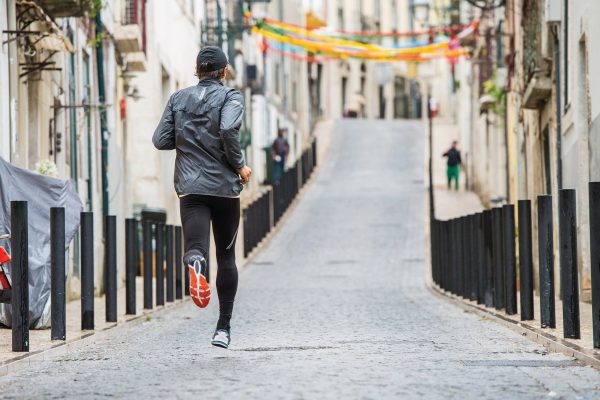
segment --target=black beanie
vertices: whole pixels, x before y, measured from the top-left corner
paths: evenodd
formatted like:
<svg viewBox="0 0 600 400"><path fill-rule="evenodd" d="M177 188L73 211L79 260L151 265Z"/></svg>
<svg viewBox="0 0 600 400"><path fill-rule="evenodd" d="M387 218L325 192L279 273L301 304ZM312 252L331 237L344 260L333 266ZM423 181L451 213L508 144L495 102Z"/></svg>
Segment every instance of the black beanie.
<svg viewBox="0 0 600 400"><path fill-rule="evenodd" d="M202 48L198 54L196 64L199 69L202 63L208 63L208 68L202 68L202 72L210 72L219 70L225 67L228 63L227 57L223 51L219 47L213 46L207 46Z"/></svg>

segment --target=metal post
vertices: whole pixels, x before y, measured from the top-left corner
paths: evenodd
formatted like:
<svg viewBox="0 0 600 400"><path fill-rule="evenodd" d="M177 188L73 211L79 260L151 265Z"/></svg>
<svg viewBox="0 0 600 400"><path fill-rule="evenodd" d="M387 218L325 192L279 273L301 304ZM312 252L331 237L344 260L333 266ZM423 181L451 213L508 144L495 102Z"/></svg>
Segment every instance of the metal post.
<svg viewBox="0 0 600 400"><path fill-rule="evenodd" d="M537 197L538 205L538 233L539 267L540 299L541 327L555 328L555 312L554 277L554 256L553 233L552 210L552 197L549 195L543 195Z"/></svg>
<svg viewBox="0 0 600 400"><path fill-rule="evenodd" d="M483 216L483 212L481 212L476 215L475 228L475 235L476 241L475 245L478 253L477 258L477 263L476 267L478 271L477 274L478 281L477 302L479 304L485 304L485 289L486 285L485 280L486 280L485 269L485 244L484 235Z"/></svg>
<svg viewBox="0 0 600 400"><path fill-rule="evenodd" d="M492 210L485 210L483 214L484 241L485 247L484 269L485 281L485 296L484 298L486 307L492 307L494 304L494 282L492 244Z"/></svg>
<svg viewBox="0 0 600 400"><path fill-rule="evenodd" d="M533 277L532 233L531 200L519 200L518 204L519 238L519 254L520 276L520 294L521 320L530 320L534 319Z"/></svg>
<svg viewBox="0 0 600 400"><path fill-rule="evenodd" d="M65 209L62 207L52 207L50 210L50 232L51 254L51 340L66 340L66 304L65 300L66 272L66 265L65 254L66 250L65 235Z"/></svg>
<svg viewBox="0 0 600 400"><path fill-rule="evenodd" d="M461 217L457 219L457 228L456 243L459 257L459 261L457 267L457 273L458 295L465 298L465 291L466 289L464 285L465 265L465 261L464 240L464 234L465 218Z"/></svg>
<svg viewBox="0 0 600 400"><path fill-rule="evenodd" d="M449 238L451 255L450 274L450 280L449 291L454 294L458 293L457 292L457 288L456 279L457 275L458 255L458 250L456 244L457 222L455 218L450 221L450 236Z"/></svg>
<svg viewBox="0 0 600 400"><path fill-rule="evenodd" d="M175 229L175 288L176 294L175 292L176 299L182 299L182 267L183 263L182 258L182 229L180 226L176 226Z"/></svg>
<svg viewBox="0 0 600 400"><path fill-rule="evenodd" d="M442 281L442 286L445 291L448 291L449 285L449 274L451 263L451 259L450 242L449 244L450 236L450 221L443 221L443 254Z"/></svg>
<svg viewBox="0 0 600 400"><path fill-rule="evenodd" d="M132 218L125 220L126 240L126 309L126 314L131 315L136 315L136 290L137 244L136 246L137 238L137 221Z"/></svg>
<svg viewBox="0 0 600 400"><path fill-rule="evenodd" d="M167 287L166 292L166 298L167 302L174 302L174 279L173 262L174 258L173 247L173 225L167 225L165 230L166 238L166 283Z"/></svg>
<svg viewBox="0 0 600 400"><path fill-rule="evenodd" d="M600 182L589 182L589 199L590 221L590 239L591 261L592 310L593 338L593 346L600 349Z"/></svg>
<svg viewBox="0 0 600 400"><path fill-rule="evenodd" d="M563 189L559 191L559 236L560 258L560 274L563 314L563 324L564 338L580 339L579 295L578 288L577 238L576 197L576 192L572 189Z"/></svg>
<svg viewBox="0 0 600 400"><path fill-rule="evenodd" d="M157 306L165 305L165 295L164 290L165 286L164 279L164 230L165 226L161 222L154 225L156 230L155 233L156 244L155 255L155 263L156 285L156 298Z"/></svg>
<svg viewBox="0 0 600 400"><path fill-rule="evenodd" d="M144 305L144 309L153 309L152 284L152 223L149 221L143 221L143 265Z"/></svg>
<svg viewBox="0 0 600 400"><path fill-rule="evenodd" d="M516 259L515 236L515 222L514 205L504 205L502 213L503 217L503 243L505 282L505 296L506 314L513 315L517 313L517 305L516 282L517 278L516 273Z"/></svg>
<svg viewBox="0 0 600 400"><path fill-rule="evenodd" d="M469 238L469 216L465 216L462 220L461 244L463 256L462 281L463 290L462 297L466 299L470 299L471 293L470 280L471 282L471 273L470 269L471 265L471 256Z"/></svg>
<svg viewBox="0 0 600 400"><path fill-rule="evenodd" d="M471 256L470 261L470 286L471 290L470 295L470 300L477 301L478 297L479 281L479 268L480 264L479 257L479 249L477 241L476 231L477 221L477 214L469 216L469 251Z"/></svg>
<svg viewBox="0 0 600 400"><path fill-rule="evenodd" d="M106 322L117 322L117 241L116 216L109 215L105 217L105 252L104 268L105 291Z"/></svg>
<svg viewBox="0 0 600 400"><path fill-rule="evenodd" d="M93 212L82 212L81 215L81 316L82 330L94 330L94 258L93 217Z"/></svg>
<svg viewBox="0 0 600 400"><path fill-rule="evenodd" d="M502 208L494 208L492 211L492 248L494 272L494 307L498 310L505 308L505 299L504 292L505 290L504 279L503 254L502 253L503 248L502 243L503 236L502 231Z"/></svg>
<svg viewBox="0 0 600 400"><path fill-rule="evenodd" d="M29 268L28 261L28 205L26 201L11 201L11 244L12 258L11 267L12 289L11 295L12 315L12 351L17 352L29 352L29 295L28 272Z"/></svg>

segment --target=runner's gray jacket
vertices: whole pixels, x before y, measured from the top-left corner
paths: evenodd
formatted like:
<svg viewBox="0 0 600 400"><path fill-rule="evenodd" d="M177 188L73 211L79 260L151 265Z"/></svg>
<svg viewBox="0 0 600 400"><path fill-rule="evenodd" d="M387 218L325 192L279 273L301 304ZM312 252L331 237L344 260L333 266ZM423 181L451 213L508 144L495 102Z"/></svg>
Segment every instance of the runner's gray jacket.
<svg viewBox="0 0 600 400"><path fill-rule="evenodd" d="M241 126L244 110L244 100L239 91L224 86L218 79L203 79L195 86L180 90L171 96L153 136L153 145L160 150L176 150L176 156L174 178L175 190L180 195L195 194L228 197L238 197L243 189L237 171L246 164L240 146L239 130Z"/></svg>

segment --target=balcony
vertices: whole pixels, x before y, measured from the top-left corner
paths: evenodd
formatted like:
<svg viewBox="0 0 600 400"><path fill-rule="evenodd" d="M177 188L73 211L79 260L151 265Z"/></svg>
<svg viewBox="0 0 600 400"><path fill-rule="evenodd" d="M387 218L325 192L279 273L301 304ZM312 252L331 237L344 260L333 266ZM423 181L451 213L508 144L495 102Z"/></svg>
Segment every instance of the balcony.
<svg viewBox="0 0 600 400"><path fill-rule="evenodd" d="M536 72L528 83L525 91L523 104L523 108L537 110L544 106L550 98L552 94L552 79L544 72Z"/></svg>
<svg viewBox="0 0 600 400"><path fill-rule="evenodd" d="M69 17L79 17L84 16L89 6L91 0L36 0L36 3L42 7L47 14L54 18Z"/></svg>
<svg viewBox="0 0 600 400"><path fill-rule="evenodd" d="M139 52L143 50L142 45L142 34L140 26L136 24L131 24L127 25L120 25L115 27L113 34L115 40L115 44L118 51L123 54Z"/></svg>
<svg viewBox="0 0 600 400"><path fill-rule="evenodd" d="M126 54L125 60L126 62L126 70L136 72L146 72L146 57L144 52L139 51Z"/></svg>

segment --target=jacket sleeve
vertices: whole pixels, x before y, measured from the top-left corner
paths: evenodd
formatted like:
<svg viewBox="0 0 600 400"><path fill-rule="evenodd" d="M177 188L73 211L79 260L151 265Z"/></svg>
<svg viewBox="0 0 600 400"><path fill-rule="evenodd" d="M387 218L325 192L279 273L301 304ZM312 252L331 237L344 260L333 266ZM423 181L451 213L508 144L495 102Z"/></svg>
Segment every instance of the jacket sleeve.
<svg viewBox="0 0 600 400"><path fill-rule="evenodd" d="M166 106L160 121L154 133L152 140L155 147L159 150L171 150L175 149L175 134L174 123L173 100L173 94L169 100Z"/></svg>
<svg viewBox="0 0 600 400"><path fill-rule="evenodd" d="M242 122L244 110L244 100L241 94L237 91L231 91L227 96L221 111L220 132L220 136L223 142L226 157L228 162L236 171L245 165L245 160L240 147L240 136L239 131Z"/></svg>

